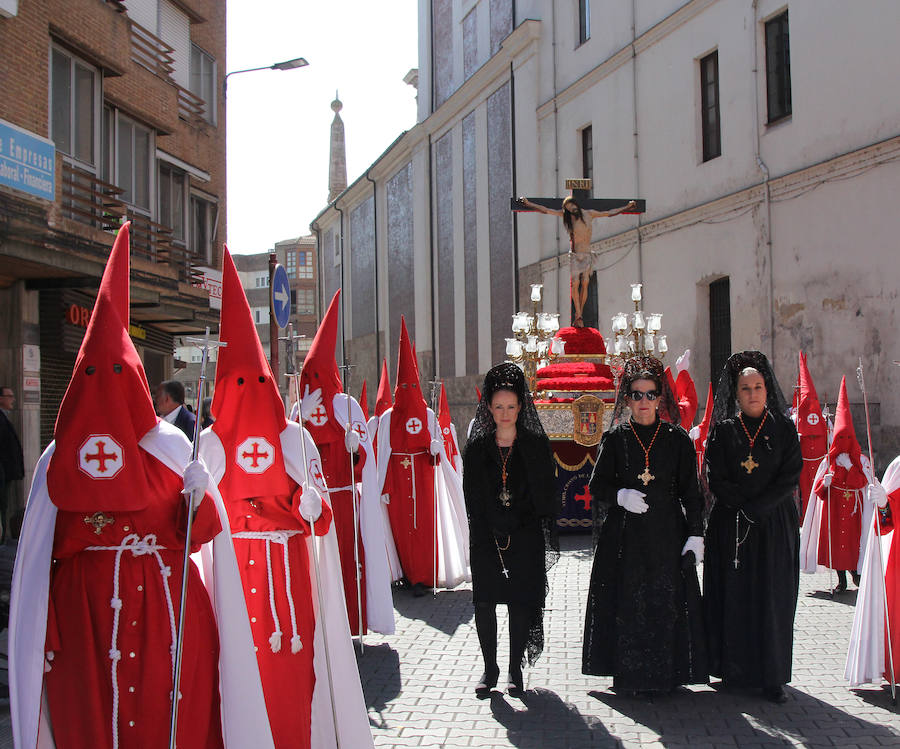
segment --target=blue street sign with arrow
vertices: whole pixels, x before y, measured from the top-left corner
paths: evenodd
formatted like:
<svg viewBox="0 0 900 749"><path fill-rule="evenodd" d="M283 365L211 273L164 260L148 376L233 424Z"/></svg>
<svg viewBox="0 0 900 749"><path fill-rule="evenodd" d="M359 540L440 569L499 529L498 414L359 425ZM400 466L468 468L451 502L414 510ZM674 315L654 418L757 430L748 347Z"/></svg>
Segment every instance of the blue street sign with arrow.
<svg viewBox="0 0 900 749"><path fill-rule="evenodd" d="M274 313L275 319L280 328L284 328L288 325L290 314L290 287L286 270L281 264L276 264L274 272L271 287L272 308Z"/></svg>

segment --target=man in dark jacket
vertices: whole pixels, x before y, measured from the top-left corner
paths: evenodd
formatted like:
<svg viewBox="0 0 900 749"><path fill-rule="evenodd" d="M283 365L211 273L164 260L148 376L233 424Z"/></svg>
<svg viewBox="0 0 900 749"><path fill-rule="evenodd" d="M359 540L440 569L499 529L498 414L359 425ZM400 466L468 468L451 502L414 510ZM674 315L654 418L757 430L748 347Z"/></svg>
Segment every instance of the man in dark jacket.
<svg viewBox="0 0 900 749"><path fill-rule="evenodd" d="M180 428L186 435L189 441L193 441L196 416L184 406L185 392L184 386L181 382L174 380L162 382L157 388L155 394L155 403L157 411L162 418Z"/></svg>
<svg viewBox="0 0 900 749"><path fill-rule="evenodd" d="M8 386L0 386L0 523L2 523L2 536L6 537L7 521L7 511L12 481L24 479L24 462L22 446L9 417L9 413L12 409L15 402L15 395L13 389Z"/></svg>

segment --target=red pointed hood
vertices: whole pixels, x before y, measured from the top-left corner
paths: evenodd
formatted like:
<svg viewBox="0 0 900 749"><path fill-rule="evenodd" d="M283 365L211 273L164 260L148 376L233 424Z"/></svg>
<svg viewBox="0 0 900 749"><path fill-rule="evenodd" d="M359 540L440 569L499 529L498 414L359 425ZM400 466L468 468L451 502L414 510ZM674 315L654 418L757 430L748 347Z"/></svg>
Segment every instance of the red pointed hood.
<svg viewBox="0 0 900 749"><path fill-rule="evenodd" d="M394 404L390 423L391 441L391 449L412 452L428 448L431 440L427 419L427 406L421 391L412 346L405 323L405 319L401 316L401 330L398 361L397 378L394 394Z"/></svg>
<svg viewBox="0 0 900 749"><path fill-rule="evenodd" d="M142 362L129 336L129 222L120 228L106 266L89 323L76 360L71 380L61 403L55 427L55 450L47 470L48 491L53 503L61 510L83 512L95 510L130 511L145 509L154 497L154 483L146 473L138 441L158 423Z"/></svg>
<svg viewBox="0 0 900 749"><path fill-rule="evenodd" d="M280 435L287 425L282 398L259 339L249 305L231 256L226 246L223 259L222 303L220 338L227 346L218 350L214 396L211 408L215 421L212 428L223 444L226 457L226 471L219 485L223 498L231 501L244 498L288 494L290 489L281 448Z"/></svg>
<svg viewBox="0 0 900 749"><path fill-rule="evenodd" d="M380 417L386 410L392 407L392 397L390 387L388 371L386 363L386 359L383 359L382 369L375 404L375 415Z"/></svg>
<svg viewBox="0 0 900 749"><path fill-rule="evenodd" d="M453 432L451 428L452 422L449 406L444 385L442 381L441 389L438 418L445 446L445 451L449 460L452 462L459 451L458 446L453 437Z"/></svg>
<svg viewBox="0 0 900 749"><path fill-rule="evenodd" d="M363 413L365 420L368 421L369 417L368 405L367 400L367 385L366 380L363 380L361 391L359 404Z"/></svg>
<svg viewBox="0 0 900 749"><path fill-rule="evenodd" d="M848 453L855 469L860 466L861 447L856 437L849 405L849 401L846 388L845 377L842 378L834 422L834 430L831 444L828 455L835 472L836 483L838 470L845 470L836 468L834 461L840 453Z"/></svg>
<svg viewBox="0 0 900 749"><path fill-rule="evenodd" d="M714 399L712 383L710 382L708 386L708 392L703 419L699 425L699 433L700 443L704 449L712 416Z"/></svg>
<svg viewBox="0 0 900 749"><path fill-rule="evenodd" d="M482 397L482 395L480 390L476 385L475 389L476 395L476 402L480 402Z"/></svg>
<svg viewBox="0 0 900 749"><path fill-rule="evenodd" d="M340 288L333 298L318 329L304 361L300 379L300 394L302 398L308 386L310 394L320 388L322 398L321 407L304 425L318 445L344 439L344 429L342 425L346 423L346 414L342 420L333 414L333 399L336 394L344 392L335 357L338 327Z"/></svg>
<svg viewBox="0 0 900 749"><path fill-rule="evenodd" d="M824 441L827 437L827 424L822 415L822 410L807 364L807 358L801 350L799 354L799 387L797 391L797 430L800 437L821 437ZM821 442L823 449L825 443ZM821 450L818 454L822 454Z"/></svg>

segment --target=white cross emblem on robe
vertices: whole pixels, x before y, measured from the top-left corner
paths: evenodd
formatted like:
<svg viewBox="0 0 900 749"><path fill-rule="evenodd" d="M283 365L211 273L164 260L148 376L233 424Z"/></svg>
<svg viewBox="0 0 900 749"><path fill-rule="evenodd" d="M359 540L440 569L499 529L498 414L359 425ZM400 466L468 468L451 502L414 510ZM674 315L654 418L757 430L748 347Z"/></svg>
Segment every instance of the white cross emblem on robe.
<svg viewBox="0 0 900 749"><path fill-rule="evenodd" d="M407 421L405 426L408 433L413 434L418 434L422 429L422 422L419 418L415 417L410 417Z"/></svg>
<svg viewBox="0 0 900 749"><path fill-rule="evenodd" d="M814 426L818 424L820 419L819 415L813 411L807 416L807 420L808 424Z"/></svg>
<svg viewBox="0 0 900 749"><path fill-rule="evenodd" d="M320 404L311 414L309 420L316 426L322 426L327 423L328 419L327 412L324 405Z"/></svg>
<svg viewBox="0 0 900 749"><path fill-rule="evenodd" d="M78 453L80 470L95 479L110 479L120 472L124 465L122 446L108 434L101 435L90 435L81 446Z"/></svg>

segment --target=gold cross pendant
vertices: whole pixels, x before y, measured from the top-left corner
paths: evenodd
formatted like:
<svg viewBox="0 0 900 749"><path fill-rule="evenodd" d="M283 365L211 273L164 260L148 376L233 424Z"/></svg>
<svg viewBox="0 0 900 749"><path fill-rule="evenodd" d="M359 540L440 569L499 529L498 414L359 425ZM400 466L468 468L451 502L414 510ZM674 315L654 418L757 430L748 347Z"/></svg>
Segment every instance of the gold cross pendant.
<svg viewBox="0 0 900 749"><path fill-rule="evenodd" d="M83 522L93 527L95 535L100 535L104 527L114 523L114 517L105 515L105 514L99 511L92 515L83 517Z"/></svg>
<svg viewBox="0 0 900 749"><path fill-rule="evenodd" d="M754 461L752 454L748 454L748 456L746 460L740 463L745 469L748 474L751 474L752 472L759 464Z"/></svg>
<svg viewBox="0 0 900 749"><path fill-rule="evenodd" d="M656 477L650 473L648 466L645 466L643 473L639 474L637 478L639 478L643 483L645 487Z"/></svg>

